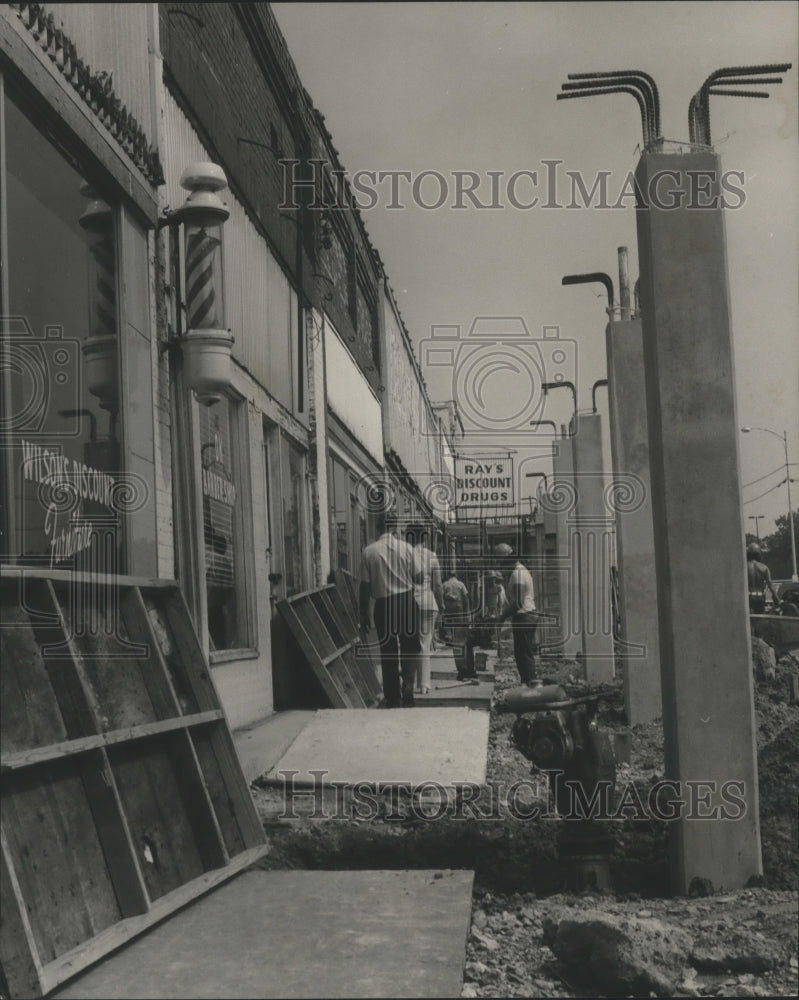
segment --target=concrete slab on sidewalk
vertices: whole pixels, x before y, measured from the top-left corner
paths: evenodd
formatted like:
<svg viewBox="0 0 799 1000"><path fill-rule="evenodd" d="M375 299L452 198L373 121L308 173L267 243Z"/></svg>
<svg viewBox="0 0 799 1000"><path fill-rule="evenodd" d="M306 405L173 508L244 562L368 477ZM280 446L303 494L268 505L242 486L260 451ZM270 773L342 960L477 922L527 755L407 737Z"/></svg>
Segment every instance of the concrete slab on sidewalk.
<svg viewBox="0 0 799 1000"><path fill-rule="evenodd" d="M451 681L453 682L457 680L457 673L454 664L438 669L434 666L431 670L431 679L434 681ZM478 679L488 682L493 682L495 679L495 672L487 670L477 670Z"/></svg>
<svg viewBox="0 0 799 1000"><path fill-rule="evenodd" d="M282 783L282 772L295 771L294 785L313 785L341 782L348 784L418 785L426 781L434 781L446 787L461 783L479 785L485 783L489 717L487 712L460 706L377 710L359 709L326 709L317 711L300 732L279 762L267 774L267 779ZM314 779L313 770L326 772L323 776Z"/></svg>
<svg viewBox="0 0 799 1000"><path fill-rule="evenodd" d="M474 685L458 681L456 676L445 679L434 680L430 692L426 694L415 694L416 705L425 709L447 707L466 707L478 710L488 710L495 687L493 676L489 679L482 679L478 674L478 684Z"/></svg>
<svg viewBox="0 0 799 1000"><path fill-rule="evenodd" d="M293 710L278 712L251 726L234 732L233 737L235 746L246 780L250 783L271 769L280 759L304 727L315 714L313 710Z"/></svg>
<svg viewBox="0 0 799 1000"><path fill-rule="evenodd" d="M57 991L51 1000L146 1000L186 1000L211 997L234 1000L265 998L460 997L467 935L470 919L473 872L465 871L270 871L249 870L180 912Z"/></svg>

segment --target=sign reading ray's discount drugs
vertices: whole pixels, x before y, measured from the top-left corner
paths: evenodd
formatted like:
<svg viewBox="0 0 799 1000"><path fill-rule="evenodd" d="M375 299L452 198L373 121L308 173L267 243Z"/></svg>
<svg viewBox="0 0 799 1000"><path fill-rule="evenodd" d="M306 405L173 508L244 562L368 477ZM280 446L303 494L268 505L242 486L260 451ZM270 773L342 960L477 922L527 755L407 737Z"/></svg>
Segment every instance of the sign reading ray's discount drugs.
<svg viewBox="0 0 799 1000"><path fill-rule="evenodd" d="M455 468L456 476L456 506L460 509L477 509L514 505L513 462L509 457L490 458L482 457L476 459L457 455Z"/></svg>

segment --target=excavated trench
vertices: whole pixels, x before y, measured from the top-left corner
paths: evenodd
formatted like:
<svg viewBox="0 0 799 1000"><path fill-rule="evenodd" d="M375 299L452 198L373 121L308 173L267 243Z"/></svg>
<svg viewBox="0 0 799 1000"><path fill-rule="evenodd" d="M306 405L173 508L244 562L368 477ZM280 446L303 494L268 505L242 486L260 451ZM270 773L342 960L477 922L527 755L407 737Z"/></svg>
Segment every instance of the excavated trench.
<svg viewBox="0 0 799 1000"><path fill-rule="evenodd" d="M397 794L374 795L366 807L341 792L324 803L310 803L305 796L288 804L282 788L259 786L254 792L272 848L265 867L339 870L358 869L471 869L479 890L506 893L533 893L538 897L586 889L586 876L560 855L558 844L564 821L547 814L546 782L509 743L511 716L491 716L488 753L488 781L476 800L418 803ZM799 888L796 805L799 788L799 706L790 704L790 675L799 671L795 658L785 657L772 681L757 687L756 700L759 740L760 801L764 875L758 884L779 890ZM611 823L614 846L606 861L615 894L661 899L669 895L667 856L669 824L651 817L642 818L633 811ZM634 784L646 802L646 792L662 773L662 726L657 722L633 729L631 763L618 767L617 788ZM606 730L620 729L620 696L603 703L599 721ZM539 818L526 818L537 806Z"/></svg>

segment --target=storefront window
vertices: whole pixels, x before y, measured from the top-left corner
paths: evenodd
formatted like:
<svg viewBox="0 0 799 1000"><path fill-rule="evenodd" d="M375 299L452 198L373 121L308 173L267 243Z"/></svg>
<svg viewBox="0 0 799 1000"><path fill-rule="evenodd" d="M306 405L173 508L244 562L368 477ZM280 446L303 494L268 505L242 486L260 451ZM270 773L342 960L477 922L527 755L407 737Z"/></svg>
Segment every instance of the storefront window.
<svg viewBox="0 0 799 1000"><path fill-rule="evenodd" d="M212 652L248 647L245 582L240 536L240 494L235 456L237 404L223 398L212 405L199 407L203 506L203 531L205 555L208 630Z"/></svg>
<svg viewBox="0 0 799 1000"><path fill-rule="evenodd" d="M331 458L331 536L334 549L333 565L337 568L346 570L350 568L349 554L350 544L350 494L349 473L345 466L335 458Z"/></svg>
<svg viewBox="0 0 799 1000"><path fill-rule="evenodd" d="M3 301L3 418L6 486L4 555L10 560L52 568L100 569L107 573L124 572L123 503L117 289L116 226L117 210L104 193L92 184L32 124L18 106L6 95L4 99L5 141L0 164L6 209L4 224L8 260L4 260L8 301Z"/></svg>

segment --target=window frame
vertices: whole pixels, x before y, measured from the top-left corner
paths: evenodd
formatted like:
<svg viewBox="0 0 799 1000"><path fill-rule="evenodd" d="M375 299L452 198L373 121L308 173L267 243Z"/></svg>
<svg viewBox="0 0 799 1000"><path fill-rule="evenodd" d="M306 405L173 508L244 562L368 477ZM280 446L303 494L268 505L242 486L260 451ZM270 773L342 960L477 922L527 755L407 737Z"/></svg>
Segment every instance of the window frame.
<svg viewBox="0 0 799 1000"><path fill-rule="evenodd" d="M0 227L0 260L9 261L9 244L6 167L6 102L12 101L31 126L65 163L91 185L95 186L113 210L116 281L116 319L118 334L117 369L119 393L119 440L122 476L145 473L143 479L149 489L149 503L125 514L122 521L123 555L117 574L156 577L158 562L155 448L156 428L152 379L148 382L149 395L144 401L132 398L132 388L123 376L130 359L132 315L130 287L136 286L137 266L146 289L146 302L137 304L145 313L134 328L147 344L149 373L152 369L152 353L155 347L155 329L153 313L151 253L151 213L143 210L138 200L130 201L119 182L119 177L108 169L107 156L100 155L105 146L98 147L96 133L90 137L85 129L73 131L71 115L56 116L46 97L34 90L17 66L0 67ZM4 491L0 524L0 561L12 565L20 516L12 448L2 448ZM146 456L131 448L133 411L147 412L152 446ZM8 268L3 266L0 287L0 315L10 315ZM144 232L137 261L132 250L138 237L137 228ZM11 395L4 387L3 399L10 402ZM142 547L140 539L143 534L150 544ZM0 330L0 340L5 340L5 330Z"/></svg>
<svg viewBox="0 0 799 1000"><path fill-rule="evenodd" d="M312 539L310 531L310 514L312 507L309 479L309 448L284 427L264 416L264 434L268 464L266 474L269 478L268 491L270 534L270 568L272 574L280 573L280 579L272 583L273 589L279 589L279 593L274 595L277 601L310 590L313 581L312 562ZM284 441L297 452L301 459L303 468L302 487L299 493L301 508L299 512L299 538L301 549L300 571L302 577L299 588L288 593L286 586L286 560L284 512L283 508L284 492L283 445Z"/></svg>
<svg viewBox="0 0 799 1000"><path fill-rule="evenodd" d="M207 562L205 552L200 421L200 404L192 398L192 452L196 474L192 479L199 514L195 536L200 544L198 556L195 563L198 574L198 596L202 606L202 623L201 632L211 665L255 657L259 654L256 628L254 546L252 524L252 516L245 516L245 509L252 511L252 487L249 454L250 435L247 400L232 390L223 395L230 409L231 472L236 490L237 500L232 519L234 553L233 557L237 628L243 637L243 644L227 649L211 649L210 634L208 630Z"/></svg>

